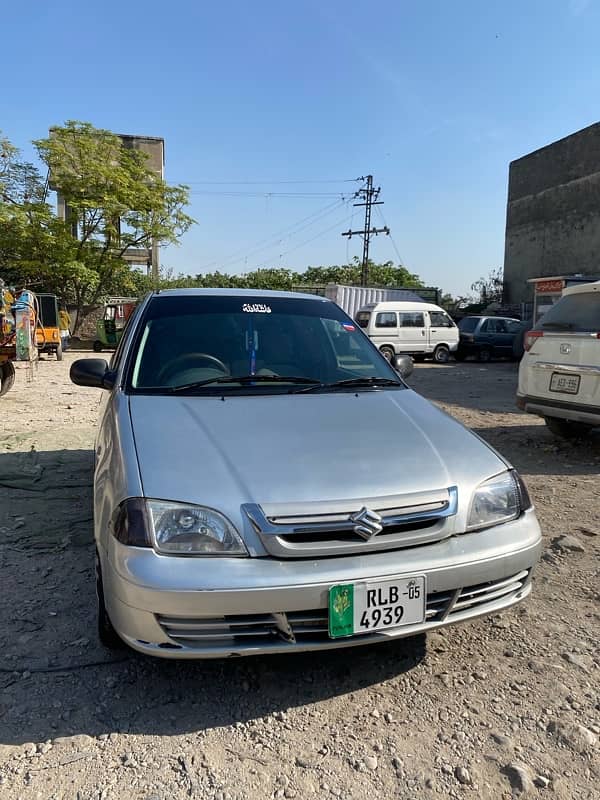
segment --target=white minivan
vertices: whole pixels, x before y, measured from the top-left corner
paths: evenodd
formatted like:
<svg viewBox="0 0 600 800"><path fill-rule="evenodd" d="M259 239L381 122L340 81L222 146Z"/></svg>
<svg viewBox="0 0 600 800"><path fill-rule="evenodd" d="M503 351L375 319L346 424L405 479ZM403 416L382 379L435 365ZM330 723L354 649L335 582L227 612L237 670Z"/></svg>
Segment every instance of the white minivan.
<svg viewBox="0 0 600 800"><path fill-rule="evenodd" d="M431 355L437 363L446 363L449 359L450 353L457 350L459 339L459 330L453 321L443 309L436 305L424 302L402 301L387 301L363 306L357 313L355 320L388 361L398 354Z"/></svg>
<svg viewBox="0 0 600 800"><path fill-rule="evenodd" d="M585 284L578 284L565 289L560 300L554 304L525 336L525 351L520 365L517 399L517 405L526 412L542 416L553 434L567 438L584 436L600 424L600 282Z"/></svg>

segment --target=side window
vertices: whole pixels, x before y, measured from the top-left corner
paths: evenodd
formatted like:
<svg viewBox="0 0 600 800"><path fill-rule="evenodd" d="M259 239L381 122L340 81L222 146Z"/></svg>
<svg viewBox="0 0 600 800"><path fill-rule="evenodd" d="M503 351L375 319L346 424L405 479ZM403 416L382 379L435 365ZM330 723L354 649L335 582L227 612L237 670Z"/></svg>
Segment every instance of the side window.
<svg viewBox="0 0 600 800"><path fill-rule="evenodd" d="M481 325L480 332L483 333L488 333L495 332L495 326L493 326L493 320L488 319L483 321Z"/></svg>
<svg viewBox="0 0 600 800"><path fill-rule="evenodd" d="M359 326L364 329L368 327L369 322L371 314L368 312L361 311L356 314L356 321Z"/></svg>
<svg viewBox="0 0 600 800"><path fill-rule="evenodd" d="M505 320L499 319L495 321L496 323L496 332L499 333L507 333L507 328Z"/></svg>
<svg viewBox="0 0 600 800"><path fill-rule="evenodd" d="M450 328L455 326L452 321L444 312L436 311L430 311L429 313L431 325L433 327L441 327Z"/></svg>
<svg viewBox="0 0 600 800"><path fill-rule="evenodd" d="M521 329L521 323L514 321L506 321L507 333L514 334L519 333Z"/></svg>
<svg viewBox="0 0 600 800"><path fill-rule="evenodd" d="M397 316L395 312L381 312L376 315L375 327L380 328L397 328Z"/></svg>
<svg viewBox="0 0 600 800"><path fill-rule="evenodd" d="M399 314L400 320L400 326L403 328L424 328L424 314L420 312L404 312Z"/></svg>

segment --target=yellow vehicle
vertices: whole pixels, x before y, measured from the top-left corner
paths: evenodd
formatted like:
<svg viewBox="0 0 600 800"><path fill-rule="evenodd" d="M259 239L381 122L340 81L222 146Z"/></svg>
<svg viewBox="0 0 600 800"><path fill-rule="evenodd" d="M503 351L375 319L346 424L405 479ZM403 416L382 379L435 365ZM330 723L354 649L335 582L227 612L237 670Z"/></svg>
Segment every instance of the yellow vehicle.
<svg viewBox="0 0 600 800"><path fill-rule="evenodd" d="M36 342L39 353L47 353L56 355L57 360L62 360L63 353L60 333L59 322L58 300L56 296L51 294L36 294L38 309L38 315L36 331Z"/></svg>

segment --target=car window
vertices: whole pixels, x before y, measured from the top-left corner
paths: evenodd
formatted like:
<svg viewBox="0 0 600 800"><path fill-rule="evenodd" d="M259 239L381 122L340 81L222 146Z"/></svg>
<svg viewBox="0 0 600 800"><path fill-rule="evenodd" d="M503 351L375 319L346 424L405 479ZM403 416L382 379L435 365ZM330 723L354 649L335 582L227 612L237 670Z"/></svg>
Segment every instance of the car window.
<svg viewBox="0 0 600 800"><path fill-rule="evenodd" d="M467 333L473 333L475 330L479 322L479 317L466 317L461 320L460 321L458 326L460 331Z"/></svg>
<svg viewBox="0 0 600 800"><path fill-rule="evenodd" d="M560 330L578 332L600 332L600 292L586 292L564 296L547 311L537 324L535 329L548 331L555 330Z"/></svg>
<svg viewBox="0 0 600 800"><path fill-rule="evenodd" d="M480 330L481 333L490 333L495 332L495 320L488 319L483 321Z"/></svg>
<svg viewBox="0 0 600 800"><path fill-rule="evenodd" d="M444 327L449 328L454 327L454 324L448 315L443 312L439 311L430 311L429 313L431 325L433 327Z"/></svg>
<svg viewBox="0 0 600 800"><path fill-rule="evenodd" d="M399 314L400 322L400 327L407 328L420 328L424 327L424 314L420 312L403 312Z"/></svg>
<svg viewBox="0 0 600 800"><path fill-rule="evenodd" d="M393 328L397 327L397 316L395 312L381 312L376 315L375 327L382 328Z"/></svg>
<svg viewBox="0 0 600 800"><path fill-rule="evenodd" d="M356 321L358 325L362 328L368 328L369 322L371 316L370 312L363 311L359 311L356 315Z"/></svg>
<svg viewBox="0 0 600 800"><path fill-rule="evenodd" d="M325 383L365 376L397 380L398 376L368 339L339 307L328 301L275 297L232 295L199 295L158 295L150 300L138 327L132 349L127 387L135 392L163 393L171 388L205 380L217 381L196 391L221 394L241 390L254 394L286 392L291 386L282 382L267 383L263 378L271 376L302 378ZM264 380L253 384L218 383L218 378L260 375Z"/></svg>
<svg viewBox="0 0 600 800"><path fill-rule="evenodd" d="M507 332L511 334L515 334L520 332L522 324L520 321L511 320L507 320L506 323Z"/></svg>

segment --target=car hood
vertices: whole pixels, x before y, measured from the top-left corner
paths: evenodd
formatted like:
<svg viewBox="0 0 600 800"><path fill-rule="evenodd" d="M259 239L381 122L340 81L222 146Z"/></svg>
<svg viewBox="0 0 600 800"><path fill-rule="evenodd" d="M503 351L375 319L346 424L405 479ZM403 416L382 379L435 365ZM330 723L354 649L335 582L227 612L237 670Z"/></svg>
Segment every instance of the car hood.
<svg viewBox="0 0 600 800"><path fill-rule="evenodd" d="M203 504L228 511L235 515L242 503L295 503L366 498L444 488L455 485L468 489L506 468L499 456L472 433L411 390L400 390L288 395L218 397L214 396L130 396L130 413L144 494L148 497Z"/></svg>

